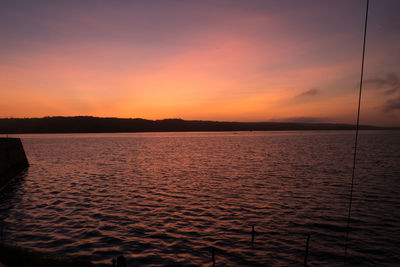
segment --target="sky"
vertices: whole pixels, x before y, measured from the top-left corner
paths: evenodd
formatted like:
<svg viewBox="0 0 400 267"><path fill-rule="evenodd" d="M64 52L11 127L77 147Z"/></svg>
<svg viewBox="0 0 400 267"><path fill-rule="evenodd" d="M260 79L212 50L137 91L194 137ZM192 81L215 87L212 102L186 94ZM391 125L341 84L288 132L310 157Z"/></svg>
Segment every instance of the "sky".
<svg viewBox="0 0 400 267"><path fill-rule="evenodd" d="M47 0L34 1L2 0L0 4L0 117L91 116L152 119L179 118L190 120L323 122L355 123L359 87L366 0L340 1L336 0L268 1L148 0L144 1L76 0L59 1ZM400 127L400 0L371 0L370 4L366 47L364 83L360 122L364 124Z"/></svg>

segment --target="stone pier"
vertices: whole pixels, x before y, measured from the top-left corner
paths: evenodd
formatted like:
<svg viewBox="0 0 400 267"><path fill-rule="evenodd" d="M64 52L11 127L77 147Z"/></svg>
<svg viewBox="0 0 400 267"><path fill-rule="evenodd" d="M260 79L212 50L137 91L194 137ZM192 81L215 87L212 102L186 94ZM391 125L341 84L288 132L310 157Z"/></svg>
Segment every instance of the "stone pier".
<svg viewBox="0 0 400 267"><path fill-rule="evenodd" d="M29 165L22 143L20 138L0 138L0 190L16 175L28 167Z"/></svg>

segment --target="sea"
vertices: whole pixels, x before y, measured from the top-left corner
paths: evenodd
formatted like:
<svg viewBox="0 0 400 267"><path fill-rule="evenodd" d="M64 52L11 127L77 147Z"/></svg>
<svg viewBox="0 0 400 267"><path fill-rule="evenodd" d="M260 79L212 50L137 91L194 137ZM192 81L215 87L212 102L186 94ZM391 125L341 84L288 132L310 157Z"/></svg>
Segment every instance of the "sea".
<svg viewBox="0 0 400 267"><path fill-rule="evenodd" d="M0 225L3 241L40 252L69 257L85 257L96 263L111 264L112 259L123 254L126 258L129 266L212 266L212 251L214 251L215 266L303 266L309 237L307 263L311 266L343 266L346 229L352 173L355 131L284 131L252 132L121 133L93 134L19 134L31 167L15 178L0 194ZM347 255L347 266L400 266L400 131L360 131L356 163Z"/></svg>

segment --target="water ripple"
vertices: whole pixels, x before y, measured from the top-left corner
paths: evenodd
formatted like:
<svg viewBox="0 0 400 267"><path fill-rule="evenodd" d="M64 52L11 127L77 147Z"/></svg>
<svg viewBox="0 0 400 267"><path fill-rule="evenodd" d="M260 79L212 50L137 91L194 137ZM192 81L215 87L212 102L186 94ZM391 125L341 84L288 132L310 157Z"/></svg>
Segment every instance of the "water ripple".
<svg viewBox="0 0 400 267"><path fill-rule="evenodd" d="M223 133L194 133L59 135L24 135L23 142L31 165L28 171L12 183L7 189L0 193L0 217L6 240L22 246L47 252L78 256L90 256L94 262L110 264L112 258L124 253L131 265L160 266L210 266L211 247L215 248L217 264L221 266L289 266L302 264L306 237L311 234L309 263L316 266L342 266L349 182L351 171L353 135L349 132L301 132L243 133L237 134ZM349 251L351 265L374 266L392 266L400 262L400 217L398 213L400 206L400 142L397 132L363 132L360 136L360 150L351 224ZM251 225L255 225L255 239L252 243Z"/></svg>

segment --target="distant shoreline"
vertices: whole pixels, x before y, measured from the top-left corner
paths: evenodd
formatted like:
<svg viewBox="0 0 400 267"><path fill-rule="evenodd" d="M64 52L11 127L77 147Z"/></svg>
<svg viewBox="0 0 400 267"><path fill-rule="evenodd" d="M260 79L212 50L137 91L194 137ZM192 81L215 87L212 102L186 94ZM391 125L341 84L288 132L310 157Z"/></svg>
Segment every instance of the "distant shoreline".
<svg viewBox="0 0 400 267"><path fill-rule="evenodd" d="M322 130L355 130L355 125L338 123L317 123L295 122L231 122L209 121L173 119L155 120L149 120L137 118L131 119L94 117L86 116L79 116L75 117L55 117L33 118L6 118L0 119L0 134L24 134L47 133L120 133L155 132L211 132L234 131L299 131ZM382 127L366 125L360 125L360 130L399 130L400 127Z"/></svg>

